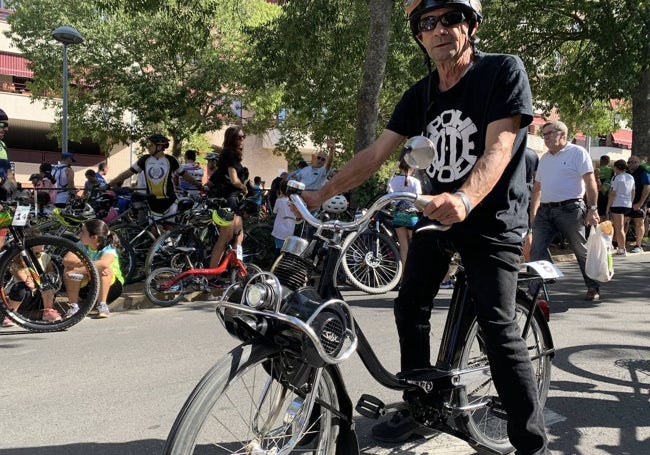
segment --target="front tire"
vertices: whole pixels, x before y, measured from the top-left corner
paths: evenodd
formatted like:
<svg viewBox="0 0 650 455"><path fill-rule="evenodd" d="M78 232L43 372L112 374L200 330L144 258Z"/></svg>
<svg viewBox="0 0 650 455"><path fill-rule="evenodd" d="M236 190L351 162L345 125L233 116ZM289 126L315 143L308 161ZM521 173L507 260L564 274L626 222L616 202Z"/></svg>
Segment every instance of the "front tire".
<svg viewBox="0 0 650 455"><path fill-rule="evenodd" d="M28 302L24 302L14 311L9 304L12 288L18 284L10 271L11 266L21 261L22 249L15 245L3 253L0 265L0 313L3 313L16 324L28 330L36 332L51 332L65 330L82 321L95 304L99 290L99 275L93 262L87 253L74 243L62 237L44 236L25 238L24 243L25 249L36 249L41 247L51 258L51 268L38 277L35 270L31 271L40 285L36 288L32 297ZM87 293L84 299L78 301L79 310L73 314L68 314L70 303L65 290L63 259L68 253L73 254L80 263L86 268L87 284L84 288ZM45 295L51 295L52 307L62 319L56 321L43 320L45 305L43 301Z"/></svg>
<svg viewBox="0 0 650 455"><path fill-rule="evenodd" d="M235 348L210 369L195 388L181 410L171 430L163 453L167 455L212 454L270 453L295 444L293 452L326 455L334 455L339 428L331 408L337 410L339 406L335 383L327 370L323 370L318 383L305 393L286 387L285 363L287 359L277 348L260 344L244 344ZM311 415L306 415L306 405L309 401L312 393L317 393Z"/></svg>
<svg viewBox="0 0 650 455"><path fill-rule="evenodd" d="M455 420L459 429L469 435L480 444L504 453L514 449L510 443L507 433L507 416L500 404L501 403L488 370L488 375L463 389L459 389L458 402L460 406L467 406L486 400L489 404L477 408L460 415ZM547 325L546 321L540 311L535 311L525 339L528 351L531 357L538 390L540 406L544 406L549 388L551 373L551 359L547 352L552 348L552 341L548 339L547 333L544 329ZM459 361L455 367L459 369L464 369L488 366L488 361L482 334L477 322L475 320L469 329L466 341L463 345ZM527 318L530 306L526 304L516 303L516 310L517 319L522 330Z"/></svg>

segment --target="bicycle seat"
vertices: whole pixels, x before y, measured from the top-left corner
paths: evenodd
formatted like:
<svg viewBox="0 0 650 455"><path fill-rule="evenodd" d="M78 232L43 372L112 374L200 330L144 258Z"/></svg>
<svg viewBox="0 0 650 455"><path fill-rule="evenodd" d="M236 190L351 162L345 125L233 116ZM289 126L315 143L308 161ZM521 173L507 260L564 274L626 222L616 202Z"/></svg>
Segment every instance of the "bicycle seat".
<svg viewBox="0 0 650 455"><path fill-rule="evenodd" d="M53 212L58 221L63 224L69 226L78 226L90 219L94 218L95 212L89 204L84 204L84 207L80 209L74 209L69 207L64 209L60 209L56 206Z"/></svg>

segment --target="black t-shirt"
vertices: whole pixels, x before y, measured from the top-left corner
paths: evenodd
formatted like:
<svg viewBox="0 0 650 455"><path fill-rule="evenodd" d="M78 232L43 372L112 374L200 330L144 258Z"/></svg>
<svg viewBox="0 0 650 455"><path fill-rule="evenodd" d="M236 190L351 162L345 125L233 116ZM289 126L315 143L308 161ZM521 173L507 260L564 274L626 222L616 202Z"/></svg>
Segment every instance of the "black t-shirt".
<svg viewBox="0 0 650 455"><path fill-rule="evenodd" d="M219 157L217 170L211 175L209 180L213 185L212 194L218 197L227 197L235 193L241 193L240 189L234 186L230 180L228 169L232 167L236 170L238 177L242 183L246 184L248 180L248 170L243 167L235 150L224 150Z"/></svg>
<svg viewBox="0 0 650 455"><path fill-rule="evenodd" d="M634 177L633 178L635 183L635 194L633 204L639 203L643 190L644 186L650 184L650 174L642 166L638 166L636 170L630 174ZM647 199L646 201L642 201L642 205L647 205Z"/></svg>
<svg viewBox="0 0 650 455"><path fill-rule="evenodd" d="M531 94L526 71L521 60L516 56L501 54L486 54L477 51L473 65L455 86L443 93L438 90L438 73L434 72L419 81L406 92L396 107L386 129L407 137L424 134L436 145L437 154L426 172L431 184L430 195L456 191L468 177L476 162L484 154L486 130L490 122L521 114L521 127L516 136L511 160L497 184L479 205L473 209L466 221L452 227L470 235L481 234L499 241L520 242L523 234L527 229L527 209L529 197L526 181L526 170L524 152L526 146L527 128L533 117ZM427 99L427 84L431 86L430 94L431 102Z"/></svg>
<svg viewBox="0 0 650 455"><path fill-rule="evenodd" d="M526 179L527 186L530 192L534 184L534 177L538 167L539 162L539 158L537 154L532 148L526 147L525 152Z"/></svg>

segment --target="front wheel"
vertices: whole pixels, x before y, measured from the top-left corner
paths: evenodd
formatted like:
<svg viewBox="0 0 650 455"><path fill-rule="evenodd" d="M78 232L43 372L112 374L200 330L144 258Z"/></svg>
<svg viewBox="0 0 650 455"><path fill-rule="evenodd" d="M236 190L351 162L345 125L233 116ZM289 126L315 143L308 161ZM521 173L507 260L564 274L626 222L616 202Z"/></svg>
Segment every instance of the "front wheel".
<svg viewBox="0 0 650 455"><path fill-rule="evenodd" d="M297 453L334 455L339 428L332 410L339 407L336 387L328 370L322 370L318 383L305 385L299 389L292 386L286 372L287 365L296 361L287 358L275 347L255 343L241 345L234 349L212 367L195 388L181 410L171 430L163 453L167 455L212 454L274 454L283 449ZM313 406L308 405L313 400Z"/></svg>
<svg viewBox="0 0 650 455"><path fill-rule="evenodd" d="M0 315L3 313L16 324L31 331L40 332L49 332L65 330L83 320L96 303L99 287L99 275L93 262L87 253L76 244L62 237L40 236L24 239L24 250L15 245L5 251L0 260ZM72 261L81 263L85 269L86 280L82 289L83 298L77 300L77 310L71 309L70 301L65 287L63 258L67 256ZM15 270L28 267L36 285L33 289L26 287L25 283L17 278ZM44 273L39 274L35 265L37 260ZM39 256L34 255L36 251L42 251Z"/></svg>
<svg viewBox="0 0 650 455"><path fill-rule="evenodd" d="M253 262L264 270L270 270L271 266L276 258L275 240L272 234L273 225L263 223L258 223L244 228L244 237L242 247L244 260L248 262Z"/></svg>
<svg viewBox="0 0 650 455"><path fill-rule="evenodd" d="M459 390L458 400L459 406L468 406L470 410L456 417L456 423L460 429L469 435L480 444L504 453L514 449L510 443L507 433L507 415L503 408L488 370L486 376L477 378L476 382ZM529 328L524 338L530 355L537 385L540 407L544 406L549 388L551 372L551 362L550 353L553 342L549 339L546 321L540 311L535 311ZM471 324L458 364L454 366L460 369L479 368L489 366L484 339L477 322ZM529 304L516 303L516 317L522 331L529 312Z"/></svg>

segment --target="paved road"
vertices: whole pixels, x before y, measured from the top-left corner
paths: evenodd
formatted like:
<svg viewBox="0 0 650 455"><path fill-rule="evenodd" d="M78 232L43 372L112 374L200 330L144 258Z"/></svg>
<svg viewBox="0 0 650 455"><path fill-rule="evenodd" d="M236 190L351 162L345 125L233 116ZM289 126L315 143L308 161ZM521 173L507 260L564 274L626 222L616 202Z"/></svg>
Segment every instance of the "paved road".
<svg viewBox="0 0 650 455"><path fill-rule="evenodd" d="M107 320L86 320L65 333L35 334L16 329L0 329L0 357L2 376L0 391L0 455L143 455L160 453L170 427L183 402L206 369L235 344L219 324L211 304L192 303L165 309L161 308L116 312ZM559 264L567 276L551 288L553 302L551 321L557 351L546 414L553 455L650 455L650 311L649 298L650 253L617 259L615 280L603 286L601 303L583 302L584 288L575 262ZM392 315L392 294L371 297L352 290L345 295L353 303L359 322L387 367L396 370L398 363L396 335ZM363 454L438 454L467 455L476 453L468 445L444 434L399 445L378 445L367 437L372 421L356 416ZM362 393L372 393L388 402L398 401L399 395L375 385L356 357L343 367L353 401ZM441 291L434 313L434 327L441 328L450 291Z"/></svg>

